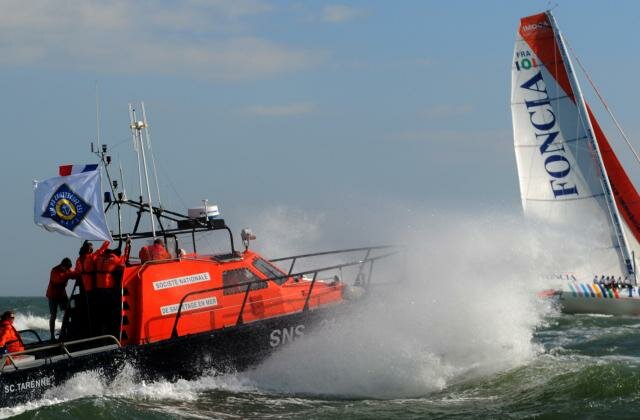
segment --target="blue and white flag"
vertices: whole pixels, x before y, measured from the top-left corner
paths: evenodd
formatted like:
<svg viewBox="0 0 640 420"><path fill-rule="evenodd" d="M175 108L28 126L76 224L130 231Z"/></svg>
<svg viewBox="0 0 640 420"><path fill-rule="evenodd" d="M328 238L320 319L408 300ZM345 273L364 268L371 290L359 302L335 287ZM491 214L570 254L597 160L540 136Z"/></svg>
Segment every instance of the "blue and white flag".
<svg viewBox="0 0 640 420"><path fill-rule="evenodd" d="M107 224L102 201L100 171L93 170L66 176L56 177L34 183L35 200L34 205L34 222L49 231L55 231L62 234L88 240L104 240L113 241Z"/></svg>

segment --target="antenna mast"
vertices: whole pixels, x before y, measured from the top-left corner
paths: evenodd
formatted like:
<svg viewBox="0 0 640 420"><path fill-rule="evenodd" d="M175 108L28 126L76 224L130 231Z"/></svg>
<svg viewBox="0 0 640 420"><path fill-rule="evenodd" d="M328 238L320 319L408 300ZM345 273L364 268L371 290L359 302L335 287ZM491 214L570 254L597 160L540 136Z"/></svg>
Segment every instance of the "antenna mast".
<svg viewBox="0 0 640 420"><path fill-rule="evenodd" d="M154 179L156 187L158 200L158 207L162 210L162 205L159 186L155 161L154 155L152 150L150 134L149 135L148 124L144 104L144 102L141 102L141 106L142 110L145 133L147 144L148 149L151 156L153 172L154 174Z"/></svg>
<svg viewBox="0 0 640 420"><path fill-rule="evenodd" d="M136 118L135 111L130 104L129 104L131 128L134 141L134 145L138 146L138 158L140 187L140 197L142 203L142 174L140 170L140 154L142 157L142 167L144 170L144 177L146 186L146 190L149 208L152 233L155 238L156 235L153 204L151 196L145 151L144 137L142 135L142 130L147 128L145 121L137 121Z"/></svg>
<svg viewBox="0 0 640 420"><path fill-rule="evenodd" d="M127 200L126 188L125 185L124 181L122 165L121 160L119 163L119 167L120 179L123 191L123 195L122 200Z"/></svg>
<svg viewBox="0 0 640 420"><path fill-rule="evenodd" d="M137 157L138 170L139 180L139 202L142 203L143 199L142 176L141 162L140 155L140 148L137 136L136 136L134 128L135 114L133 108L131 104L129 104L130 126L132 134L134 152L135 150Z"/></svg>
<svg viewBox="0 0 640 420"><path fill-rule="evenodd" d="M97 129L96 135L97 149L101 151L100 131L100 127L99 106L99 99L98 82L96 79L95 83L95 87L96 109L96 131Z"/></svg>

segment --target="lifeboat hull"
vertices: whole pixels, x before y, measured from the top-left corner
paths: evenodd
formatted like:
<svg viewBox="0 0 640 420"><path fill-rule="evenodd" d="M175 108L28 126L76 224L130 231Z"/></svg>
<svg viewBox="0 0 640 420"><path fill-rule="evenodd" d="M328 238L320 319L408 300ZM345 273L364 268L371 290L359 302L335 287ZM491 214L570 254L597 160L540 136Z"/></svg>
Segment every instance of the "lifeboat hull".
<svg viewBox="0 0 640 420"><path fill-rule="evenodd" d="M242 371L258 363L274 351L303 336L322 321L345 310L348 304L336 305L253 322L223 329L190 335L143 345L119 347L115 345L72 353L70 357L63 355L33 362L17 362L17 369L6 365L0 375L0 407L10 406L44 397L47 391L63 383L78 373L85 372L96 374L108 383L128 364L134 367L140 380L152 380L163 378L171 380L196 378L204 373L225 373ZM35 362L41 363L33 367Z"/></svg>

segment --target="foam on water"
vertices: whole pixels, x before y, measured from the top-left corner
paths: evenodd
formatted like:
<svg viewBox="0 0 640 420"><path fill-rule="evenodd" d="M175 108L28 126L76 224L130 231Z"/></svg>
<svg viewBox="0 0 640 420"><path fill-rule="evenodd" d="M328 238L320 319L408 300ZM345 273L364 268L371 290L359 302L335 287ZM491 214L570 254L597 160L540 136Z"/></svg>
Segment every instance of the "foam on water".
<svg viewBox="0 0 640 420"><path fill-rule="evenodd" d="M35 315L30 312L22 313L17 310L15 319L14 324L17 330L31 329L49 331L49 318L37 315ZM62 323L58 318L56 321L56 329L61 328Z"/></svg>
<svg viewBox="0 0 640 420"><path fill-rule="evenodd" d="M458 217L455 224L436 218L409 221L413 235L407 237L412 246L408 256L408 281L368 304L350 318L330 325L280 351L247 375L259 388L279 392L385 398L417 397L442 389L450 383L474 376L492 373L526 363L542 350L532 342L534 329L543 323L543 318L551 309L548 304L537 299L536 292L544 286L537 275L545 259L545 250L540 249L538 240L523 228L519 219L503 215L487 217Z"/></svg>
<svg viewBox="0 0 640 420"><path fill-rule="evenodd" d="M166 380L150 381L141 381L135 368L130 365L126 365L113 381L108 382L96 372L80 372L62 384L47 391L41 399L12 407L0 409L0 418L5 418L41 408L84 398L93 398L97 400L104 398L123 398L141 401L195 401L202 391L219 390L234 392L250 392L255 390L254 386L244 379L235 375L218 375L214 372L205 373L202 377L194 380L180 380L172 382Z"/></svg>

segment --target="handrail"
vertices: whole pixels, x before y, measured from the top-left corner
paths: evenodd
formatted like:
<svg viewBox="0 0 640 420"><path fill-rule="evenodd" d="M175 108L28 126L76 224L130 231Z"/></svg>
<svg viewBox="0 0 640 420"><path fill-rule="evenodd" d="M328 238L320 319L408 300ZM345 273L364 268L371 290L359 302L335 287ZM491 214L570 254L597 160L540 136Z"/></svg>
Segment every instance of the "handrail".
<svg viewBox="0 0 640 420"><path fill-rule="evenodd" d="M243 303L237 320L235 326L242 324L242 315L248 295L251 290L251 285L255 283L285 279L292 277L300 277L306 274L314 274L314 279L312 280L303 311L308 310L308 301L318 273L345 267L360 265L368 263L373 264L374 261L394 255L398 254L400 251L394 251L364 260L359 260L320 268L312 270L303 271L292 274L271 277L266 279L259 279L248 282L210 288L188 292L181 298L172 329L171 338L178 338L177 328L179 320L182 315L182 309L186 299L194 295L214 292L234 287L248 286L244 294ZM381 248L391 248L391 246L382 246ZM327 253L319 253L324 255Z"/></svg>
<svg viewBox="0 0 640 420"><path fill-rule="evenodd" d="M303 310L301 311L305 312L308 311L309 306L309 302L312 292L312 291L317 279L317 272L315 272L312 280L308 290L304 305L303 306Z"/></svg>
<svg viewBox="0 0 640 420"><path fill-rule="evenodd" d="M6 360L9 359L15 370L19 370L13 358L14 356L29 355L46 350L63 348L64 354L69 358L73 358L67 347L68 346L95 341L110 339L119 347L121 347L120 341L112 335L103 335L66 342L62 342L54 344L42 346L16 352L9 353L3 356L0 360L0 376L4 370Z"/></svg>
<svg viewBox="0 0 640 420"><path fill-rule="evenodd" d="M250 290L253 282L247 283L247 287L245 291L242 304L236 321L236 325L241 325L243 322L243 314L246 303L248 296Z"/></svg>
<svg viewBox="0 0 640 420"><path fill-rule="evenodd" d="M123 205L129 206L137 210L136 220L132 231L126 235L122 233L112 235L113 239L118 241L122 241L127 237L132 239L155 238L158 233L164 237L186 234L191 234L195 252L195 232L207 232L221 230L227 230L231 248L231 252L236 252L233 235L231 230L226 224L223 219L203 220L190 218L189 216L145 203L127 199L120 199L110 202L105 212L109 209L111 203L115 203L119 214ZM155 216L161 229L157 232L138 232L139 225L143 214L145 211ZM170 229L164 227L162 223L163 219L177 223L177 227ZM180 222L189 222L189 226L181 226ZM109 172L105 164L105 169Z"/></svg>
<svg viewBox="0 0 640 420"><path fill-rule="evenodd" d="M393 248L401 248L401 246L393 245L379 245L381 246L376 246L353 248L338 250L326 251L307 254L303 254L286 257L277 258L268 260L271 262L280 262L284 261L291 260L287 275L291 277L294 267L294 266L298 259L301 259L329 255L342 254L362 251L366 251L364 259L366 260L370 254L372 250L386 249Z"/></svg>
<svg viewBox="0 0 640 420"><path fill-rule="evenodd" d="M18 331L18 333L21 337L23 333L32 333L37 338L38 342L38 343L42 343L42 340L38 333L35 330L31 329L24 329L26 330L22 330Z"/></svg>
<svg viewBox="0 0 640 420"><path fill-rule="evenodd" d="M401 248L401 246L395 245L381 245L377 246L363 247L357 248L353 248L338 250L326 251L308 254L302 254L293 256L271 259L268 261L275 262L284 261L296 258L296 259L310 257L328 255L342 253L347 253L360 251L380 249Z"/></svg>

